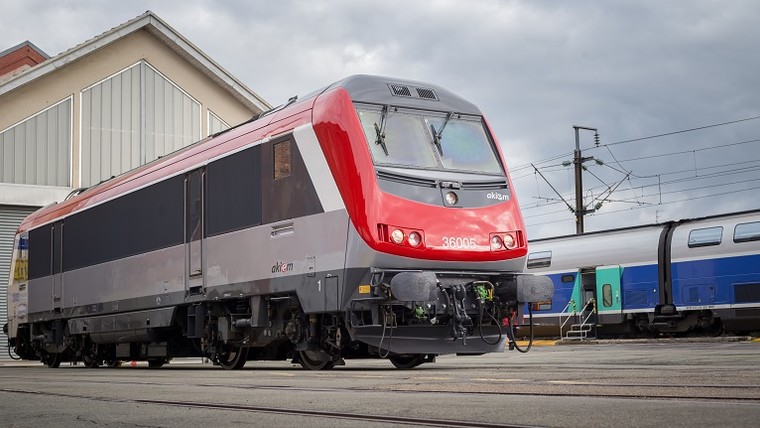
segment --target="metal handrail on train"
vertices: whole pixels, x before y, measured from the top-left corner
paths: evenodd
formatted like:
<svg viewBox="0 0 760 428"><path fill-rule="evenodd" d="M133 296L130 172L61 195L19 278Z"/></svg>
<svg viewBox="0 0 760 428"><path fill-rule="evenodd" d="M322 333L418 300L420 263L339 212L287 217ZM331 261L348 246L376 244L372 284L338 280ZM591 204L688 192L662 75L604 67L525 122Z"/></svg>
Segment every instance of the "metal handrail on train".
<svg viewBox="0 0 760 428"><path fill-rule="evenodd" d="M559 328L560 338L564 339L563 330L566 324L570 321L571 317L576 316L576 310L575 301L571 299L560 313L559 316ZM573 310L572 314L567 312L571 304L573 306ZM563 315L567 313L567 318L563 319Z"/></svg>

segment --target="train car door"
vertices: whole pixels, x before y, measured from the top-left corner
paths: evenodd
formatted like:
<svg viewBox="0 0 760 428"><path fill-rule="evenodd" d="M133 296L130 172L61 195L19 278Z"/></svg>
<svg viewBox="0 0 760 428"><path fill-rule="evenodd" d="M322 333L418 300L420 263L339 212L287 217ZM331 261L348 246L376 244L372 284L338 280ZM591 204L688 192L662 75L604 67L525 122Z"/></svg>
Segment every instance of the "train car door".
<svg viewBox="0 0 760 428"><path fill-rule="evenodd" d="M192 294L203 293L203 251L204 221L204 207L203 200L204 196L203 183L205 176L205 167L188 173L185 178L185 230L187 293Z"/></svg>
<svg viewBox="0 0 760 428"><path fill-rule="evenodd" d="M597 310L600 315L622 314L621 295L621 289L622 267L618 265L611 265L609 266L601 266L596 268L596 284Z"/></svg>

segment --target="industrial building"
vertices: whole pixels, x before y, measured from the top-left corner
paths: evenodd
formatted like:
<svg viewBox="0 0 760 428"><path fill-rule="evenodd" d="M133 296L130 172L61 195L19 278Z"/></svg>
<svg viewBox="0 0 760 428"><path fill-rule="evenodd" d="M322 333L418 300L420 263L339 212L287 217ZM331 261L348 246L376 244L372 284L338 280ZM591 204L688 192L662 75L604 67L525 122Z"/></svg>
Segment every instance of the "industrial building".
<svg viewBox="0 0 760 428"><path fill-rule="evenodd" d="M7 320L7 287L15 231L22 219L40 207L61 201L74 189L92 186L244 121L271 107L264 100L152 12L148 12L51 58L29 40L0 53L0 326ZM6 337L0 332L1 359L10 357L5 351Z"/></svg>

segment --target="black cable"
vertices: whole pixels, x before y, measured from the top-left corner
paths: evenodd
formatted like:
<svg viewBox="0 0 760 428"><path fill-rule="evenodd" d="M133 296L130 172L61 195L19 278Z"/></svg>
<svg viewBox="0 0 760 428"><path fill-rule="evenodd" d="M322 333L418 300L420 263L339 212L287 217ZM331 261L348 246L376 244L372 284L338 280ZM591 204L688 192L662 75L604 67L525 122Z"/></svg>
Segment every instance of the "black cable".
<svg viewBox="0 0 760 428"><path fill-rule="evenodd" d="M10 345L10 339L8 339L8 345L7 343L8 353L9 357L13 360L20 361L18 360L22 360L22 357L18 356L18 358L14 357L12 351L12 349Z"/></svg>
<svg viewBox="0 0 760 428"><path fill-rule="evenodd" d="M495 323L498 329L499 335L497 341L494 343L490 342L484 337L483 332L483 310L484 302L480 299L478 299L479 303L479 331L480 337L486 344L491 345L497 345L503 338L503 332L500 324L496 318L490 312L489 315Z"/></svg>
<svg viewBox="0 0 760 428"><path fill-rule="evenodd" d="M530 337L528 346L524 349L519 347L515 338L514 327L511 315L508 319L508 322L511 333L512 338L514 347L518 352L522 353L526 353L532 348L534 340L533 319L532 308L529 302L528 306L530 326L529 330L530 332Z"/></svg>

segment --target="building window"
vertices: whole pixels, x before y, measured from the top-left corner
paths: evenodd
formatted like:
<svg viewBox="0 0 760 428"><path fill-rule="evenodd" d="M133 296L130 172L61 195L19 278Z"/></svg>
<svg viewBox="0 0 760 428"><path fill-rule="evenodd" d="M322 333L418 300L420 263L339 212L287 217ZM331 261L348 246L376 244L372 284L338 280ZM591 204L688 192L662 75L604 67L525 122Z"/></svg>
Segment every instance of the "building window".
<svg viewBox="0 0 760 428"><path fill-rule="evenodd" d="M201 104L143 60L134 65L82 91L81 96L82 123L81 138L81 185L86 186L93 185L146 163L200 140Z"/></svg>
<svg viewBox="0 0 760 428"><path fill-rule="evenodd" d="M278 143L274 145L274 181L291 175L291 143L289 140Z"/></svg>
<svg viewBox="0 0 760 428"><path fill-rule="evenodd" d="M734 242L746 242L751 241L760 240L760 222L752 222L750 223L744 223L736 225L734 232Z"/></svg>
<svg viewBox="0 0 760 428"><path fill-rule="evenodd" d="M690 230L688 241L688 246L691 248L705 246L719 245L721 243L723 227L717 226L718 227L713 227Z"/></svg>
<svg viewBox="0 0 760 428"><path fill-rule="evenodd" d="M70 159L72 147L72 99L68 98L0 132L0 182L7 183L66 187L70 187Z"/></svg>

